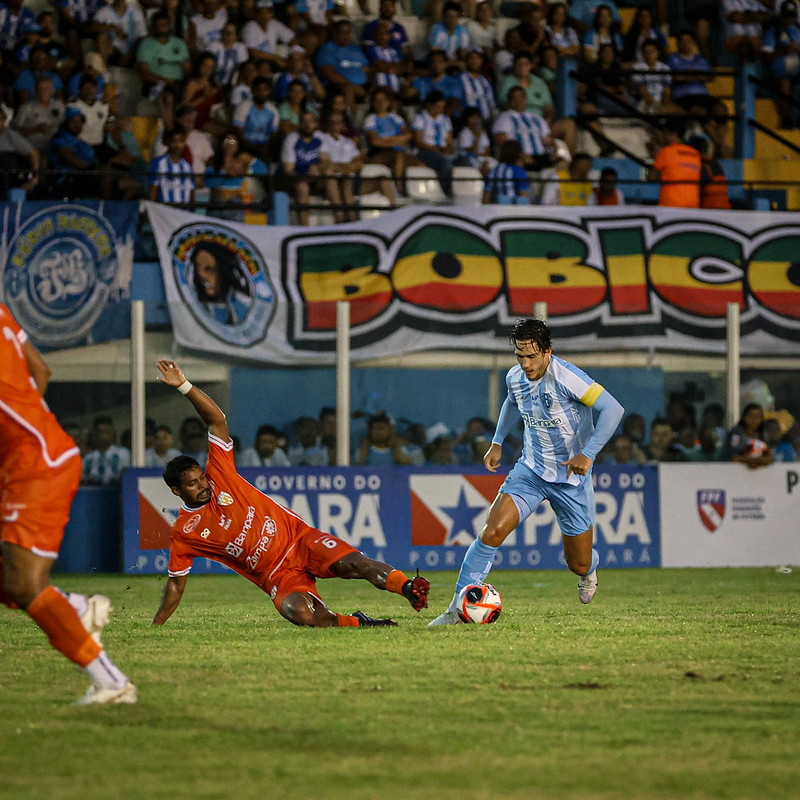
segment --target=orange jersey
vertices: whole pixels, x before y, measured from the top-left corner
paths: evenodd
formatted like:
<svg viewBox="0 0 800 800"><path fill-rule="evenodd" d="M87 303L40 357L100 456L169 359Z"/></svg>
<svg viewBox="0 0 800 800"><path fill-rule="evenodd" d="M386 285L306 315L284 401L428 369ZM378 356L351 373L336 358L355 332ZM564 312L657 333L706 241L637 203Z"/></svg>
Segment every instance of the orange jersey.
<svg viewBox="0 0 800 800"><path fill-rule="evenodd" d="M30 372L22 347L28 338L5 305L0 304L0 410L0 461L5 460L17 447L30 447L37 450L43 463L48 467L58 467L71 457L78 455L79 451L74 442L61 427L42 397Z"/></svg>
<svg viewBox="0 0 800 800"><path fill-rule="evenodd" d="M660 149L653 163L653 167L659 172L661 184L659 195L659 205L674 207L699 208L700 201L701 155L694 147L681 143L674 143Z"/></svg>
<svg viewBox="0 0 800 800"><path fill-rule="evenodd" d="M182 507L172 528L168 574L173 577L188 575L195 557L204 557L224 564L262 588L273 573L282 565L295 542L306 533L316 531L292 511L270 499L239 475L234 464L232 443L209 434L209 452L205 470L212 487L212 500L198 508Z"/></svg>

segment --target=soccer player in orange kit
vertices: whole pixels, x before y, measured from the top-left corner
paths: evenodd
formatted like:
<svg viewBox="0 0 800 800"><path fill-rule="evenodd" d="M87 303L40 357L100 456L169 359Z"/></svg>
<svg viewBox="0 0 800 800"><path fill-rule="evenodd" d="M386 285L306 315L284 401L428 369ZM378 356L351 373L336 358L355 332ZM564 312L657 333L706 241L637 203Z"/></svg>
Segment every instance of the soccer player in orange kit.
<svg viewBox="0 0 800 800"><path fill-rule="evenodd" d="M72 502L80 482L81 462L79 449L61 427L42 397L50 377L50 370L39 352L5 306L0 304L0 501L0 602L11 608L23 609L47 635L51 645L86 672L93 682L77 705L132 703L137 701L137 689L108 657L100 644L100 634L111 610L109 600L101 595L64 594L50 583L50 571L57 557Z"/></svg>
<svg viewBox="0 0 800 800"><path fill-rule="evenodd" d="M163 382L184 394L209 428L209 453L205 472L195 460L183 455L170 461L163 472L165 482L184 503L172 528L168 569L169 576L153 625L162 625L179 606L194 557L203 557L225 564L269 594L280 614L295 625L315 627L358 627L395 625L392 619L374 619L359 611L347 616L330 611L316 592L316 578L364 579L378 587L404 596L416 611L426 608L429 582L421 576L411 578L387 564L370 559L344 541L308 525L297 515L260 492L237 473L234 463L233 446L224 413L211 398L188 381L175 361L161 359L157 365Z"/></svg>

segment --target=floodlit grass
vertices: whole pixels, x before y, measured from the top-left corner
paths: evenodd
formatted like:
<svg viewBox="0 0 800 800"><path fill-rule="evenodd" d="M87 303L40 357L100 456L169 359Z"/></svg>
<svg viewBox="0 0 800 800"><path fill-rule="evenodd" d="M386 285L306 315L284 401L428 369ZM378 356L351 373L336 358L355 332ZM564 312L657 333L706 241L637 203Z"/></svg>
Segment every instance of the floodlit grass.
<svg viewBox="0 0 800 800"><path fill-rule="evenodd" d="M46 645L43 635L23 614L0 608L0 796L5 800L223 799L449 800L643 798L693 800L800 798L800 571L742 570L601 570L599 594L589 607L578 603L574 576L565 572L493 572L491 579L503 595L506 608L497 625L427 629L426 625L448 602L455 574L434 572L431 610L417 615L400 599L357 582L323 581L320 590L333 609L394 616L401 625L393 629L298 630L278 617L267 597L239 577L192 577L177 614L160 630L149 626L163 586L162 577L61 576L61 588L109 594L117 609L104 637L108 652L138 683L141 701L135 706L74 708L68 705L86 689L86 679Z"/></svg>

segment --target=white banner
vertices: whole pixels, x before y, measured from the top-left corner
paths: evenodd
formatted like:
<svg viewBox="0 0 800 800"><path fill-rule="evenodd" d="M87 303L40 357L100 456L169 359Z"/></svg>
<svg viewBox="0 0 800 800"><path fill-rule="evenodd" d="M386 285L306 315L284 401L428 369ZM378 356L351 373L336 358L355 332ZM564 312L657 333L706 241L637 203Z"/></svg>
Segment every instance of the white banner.
<svg viewBox="0 0 800 800"><path fill-rule="evenodd" d="M535 302L546 302L559 353L656 349L678 352L724 353L727 303L741 305L741 354L800 354L800 222L796 214L668 209L653 207L588 208L495 206L433 208L412 206L366 222L322 228L251 226L217 220L151 203L147 205L158 246L176 339L184 347L267 364L332 364L335 359L335 306L341 300L351 304L351 353L354 360L426 350L507 351L507 331L517 318L531 315Z"/></svg>
<svg viewBox="0 0 800 800"><path fill-rule="evenodd" d="M753 470L741 464L681 464L659 464L662 562L663 567L722 567L800 565L800 464L776 464Z"/></svg>

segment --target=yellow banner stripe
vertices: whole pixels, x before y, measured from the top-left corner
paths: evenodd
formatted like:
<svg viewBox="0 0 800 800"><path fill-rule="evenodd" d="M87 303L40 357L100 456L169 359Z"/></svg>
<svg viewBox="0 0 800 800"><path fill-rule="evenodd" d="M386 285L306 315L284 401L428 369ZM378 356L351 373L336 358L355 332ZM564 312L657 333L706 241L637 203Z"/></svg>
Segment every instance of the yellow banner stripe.
<svg viewBox="0 0 800 800"><path fill-rule="evenodd" d="M605 388L596 382L594 382L586 391L580 399L581 403L587 406L592 407Z"/></svg>
<svg viewBox="0 0 800 800"><path fill-rule="evenodd" d="M395 287L399 291L430 283L446 283L450 285L500 287L502 283L502 266L499 259L494 256L463 254L456 254L461 267L457 277L448 278L439 274L433 269L432 262L437 253L432 251L399 258L396 262L392 273L392 277Z"/></svg>
<svg viewBox="0 0 800 800"><path fill-rule="evenodd" d="M788 272L791 262L755 261L750 264L749 279L751 287L754 291L765 291L797 293L799 288L788 279Z"/></svg>

